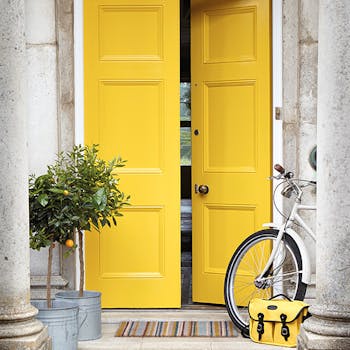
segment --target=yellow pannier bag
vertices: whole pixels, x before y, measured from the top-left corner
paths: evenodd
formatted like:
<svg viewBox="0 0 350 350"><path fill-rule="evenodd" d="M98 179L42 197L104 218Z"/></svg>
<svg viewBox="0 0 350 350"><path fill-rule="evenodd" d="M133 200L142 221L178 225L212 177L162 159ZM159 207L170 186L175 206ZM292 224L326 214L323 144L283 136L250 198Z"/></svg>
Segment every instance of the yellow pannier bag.
<svg viewBox="0 0 350 350"><path fill-rule="evenodd" d="M263 299L255 298L250 301L248 308L250 318L249 331L250 337L254 342L275 345L290 347L296 347L297 337L299 333L301 323L310 315L308 312L308 305L302 301L286 299L273 299L282 295L278 295L267 300Z"/></svg>

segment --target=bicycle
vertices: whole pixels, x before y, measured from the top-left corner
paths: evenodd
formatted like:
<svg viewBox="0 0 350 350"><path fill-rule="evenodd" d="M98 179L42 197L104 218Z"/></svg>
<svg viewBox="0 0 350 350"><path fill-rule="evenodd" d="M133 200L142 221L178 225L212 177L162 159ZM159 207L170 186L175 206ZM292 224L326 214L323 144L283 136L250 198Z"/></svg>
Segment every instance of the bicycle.
<svg viewBox="0 0 350 350"><path fill-rule="evenodd" d="M282 181L274 190L273 198L275 198L276 190L282 185L286 184L281 191L282 196L289 198L295 195L294 203L288 216L284 216L285 220L280 226L270 223L262 225L269 228L254 233L243 241L234 253L228 265L225 278L224 287L225 304L229 315L235 325L241 330L243 335L249 335L249 317L247 309L248 303L253 297L268 298L278 294L284 294L291 299L304 300L307 286L311 281L311 275L310 258L303 240L300 236L291 226L299 225L316 242L316 236L312 230L299 215L299 210L316 210L316 205L302 205L303 188L312 185L317 185L315 181L295 179L293 172L286 172L282 165L277 164L273 167L280 175L269 177Z"/></svg>

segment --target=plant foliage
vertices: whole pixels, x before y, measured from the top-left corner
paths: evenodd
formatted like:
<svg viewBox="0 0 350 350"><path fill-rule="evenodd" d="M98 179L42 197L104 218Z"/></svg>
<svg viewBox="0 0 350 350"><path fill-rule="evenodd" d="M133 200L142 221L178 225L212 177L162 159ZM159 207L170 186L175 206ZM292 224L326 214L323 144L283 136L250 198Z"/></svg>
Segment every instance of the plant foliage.
<svg viewBox="0 0 350 350"><path fill-rule="evenodd" d="M38 177L31 176L29 181L30 239L31 248L38 250L43 247L49 246L52 240L64 244L68 238L74 238L74 229L90 231L92 224L97 230L106 225L117 224L117 218L122 215L119 210L123 205L127 204L129 199L118 188L119 182L114 173L115 169L124 166L126 162L119 158L108 162L98 158L97 144L91 147L75 146L72 152L59 154L55 163L47 167L47 173Z"/></svg>
<svg viewBox="0 0 350 350"><path fill-rule="evenodd" d="M120 158L114 159L108 162L98 157L98 145L89 146L74 146L73 151L59 154L53 165L48 165L46 173L38 177L30 176L29 183L30 236L30 247L37 250L52 245L54 241L63 244L69 239L74 239L76 230L80 235L84 231L90 231L93 226L98 230L105 225L116 225L118 217L123 216L120 212L121 207L127 204L129 200L119 188L119 181L115 173L116 169L125 165L125 161ZM76 248L75 244L72 249Z"/></svg>

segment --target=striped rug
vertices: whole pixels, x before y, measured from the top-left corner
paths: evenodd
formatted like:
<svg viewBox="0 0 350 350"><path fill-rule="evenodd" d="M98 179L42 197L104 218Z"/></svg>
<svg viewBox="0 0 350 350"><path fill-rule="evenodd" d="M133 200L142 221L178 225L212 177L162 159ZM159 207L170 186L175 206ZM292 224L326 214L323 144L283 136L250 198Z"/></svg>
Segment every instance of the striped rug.
<svg viewBox="0 0 350 350"><path fill-rule="evenodd" d="M236 337L238 333L231 321L126 321L120 323L115 335L117 337Z"/></svg>

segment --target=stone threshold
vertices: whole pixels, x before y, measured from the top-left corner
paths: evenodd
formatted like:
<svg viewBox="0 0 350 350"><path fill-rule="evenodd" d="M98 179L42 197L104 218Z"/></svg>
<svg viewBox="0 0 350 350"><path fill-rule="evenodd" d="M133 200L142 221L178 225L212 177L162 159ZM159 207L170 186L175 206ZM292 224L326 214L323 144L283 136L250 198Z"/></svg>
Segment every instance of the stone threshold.
<svg viewBox="0 0 350 350"><path fill-rule="evenodd" d="M226 310L192 310L175 309L153 310L130 310L122 309L120 310L104 310L102 314L102 338L98 340L79 342L78 350L107 350L111 349L120 350L242 350L246 349L257 350L279 350L286 349L283 347L271 346L253 343L251 340L242 338L240 334L234 338L221 338L217 337L213 338L187 337L163 337L159 338L143 337L113 337L119 323L128 320L225 320L229 320Z"/></svg>

